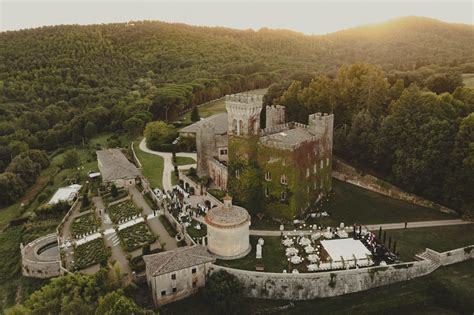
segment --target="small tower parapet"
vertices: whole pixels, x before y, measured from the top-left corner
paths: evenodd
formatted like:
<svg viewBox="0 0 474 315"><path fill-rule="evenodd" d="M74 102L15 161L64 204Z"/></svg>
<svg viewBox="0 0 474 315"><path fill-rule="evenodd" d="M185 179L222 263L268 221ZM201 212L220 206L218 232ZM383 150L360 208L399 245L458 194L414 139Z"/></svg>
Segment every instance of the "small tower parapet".
<svg viewBox="0 0 474 315"><path fill-rule="evenodd" d="M284 124L285 122L285 106L279 105L274 105L270 106L266 106L266 123L265 128L270 128L274 126Z"/></svg>
<svg viewBox="0 0 474 315"><path fill-rule="evenodd" d="M260 115L263 103L263 96L259 95L235 94L237 95L226 95L226 108L228 115L228 135L249 136L258 135L260 128Z"/></svg>
<svg viewBox="0 0 474 315"><path fill-rule="evenodd" d="M322 139L327 136L327 141L330 146L331 151L332 150L333 142L333 133L334 115L325 113L315 113L308 116L308 127L318 136Z"/></svg>

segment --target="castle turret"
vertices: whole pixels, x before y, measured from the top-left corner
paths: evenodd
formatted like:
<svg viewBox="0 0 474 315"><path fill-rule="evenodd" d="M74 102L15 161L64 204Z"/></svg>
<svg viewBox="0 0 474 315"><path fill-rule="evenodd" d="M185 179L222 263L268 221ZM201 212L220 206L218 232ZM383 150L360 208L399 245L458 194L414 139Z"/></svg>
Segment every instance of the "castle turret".
<svg viewBox="0 0 474 315"><path fill-rule="evenodd" d="M209 175L209 167L208 160L214 156L216 152L216 148L215 125L211 122L205 122L201 124L201 125L196 134L196 141L197 163L197 172L198 176L202 176Z"/></svg>
<svg viewBox="0 0 474 315"><path fill-rule="evenodd" d="M308 126L316 135L322 139L326 138L331 150L333 146L333 131L334 115L332 114L320 113L310 114L308 120Z"/></svg>
<svg viewBox="0 0 474 315"><path fill-rule="evenodd" d="M266 106L266 121L265 128L271 128L275 126L280 125L285 123L285 107L281 105L275 105L271 106Z"/></svg>
<svg viewBox="0 0 474 315"><path fill-rule="evenodd" d="M262 109L263 99L262 95L253 95L239 94L235 95L226 95L226 108L228 115L228 135L245 136L243 137L258 135L260 128L260 113Z"/></svg>

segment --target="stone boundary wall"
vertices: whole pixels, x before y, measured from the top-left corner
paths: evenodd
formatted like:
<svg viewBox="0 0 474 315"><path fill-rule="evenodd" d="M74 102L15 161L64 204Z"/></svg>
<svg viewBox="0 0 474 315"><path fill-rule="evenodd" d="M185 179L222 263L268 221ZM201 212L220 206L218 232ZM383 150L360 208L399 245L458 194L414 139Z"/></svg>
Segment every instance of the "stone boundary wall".
<svg viewBox="0 0 474 315"><path fill-rule="evenodd" d="M456 211L444 206L415 195L408 193L393 185L374 176L368 174L364 174L360 171L338 159L333 158L333 169L332 176L335 178L349 183L375 192L396 199L408 202L417 205L430 208L448 213L456 213Z"/></svg>
<svg viewBox="0 0 474 315"><path fill-rule="evenodd" d="M34 240L26 245L27 246L20 245L21 252L22 258L22 272L23 276L39 278L48 278L55 277L61 275L61 262L58 255L58 259L47 259L41 260L37 253L40 248L53 242L57 242L57 235L54 233L52 233ZM31 256L35 259L31 259L26 256Z"/></svg>
<svg viewBox="0 0 474 315"><path fill-rule="evenodd" d="M211 273L220 270L224 270L236 276L244 286L244 293L247 297L271 299L304 300L337 296L366 290L398 282L409 280L429 274L438 268L433 266L432 261L427 259L422 260L385 266L377 266L365 268L315 273L303 273L299 274L285 273L276 273L249 271L225 267L213 264L211 268ZM441 253L427 249L435 256L439 256L439 265L448 265L474 258L474 245Z"/></svg>
<svg viewBox="0 0 474 315"><path fill-rule="evenodd" d="M142 165L140 161L136 155L134 148L134 143L132 140L131 148L132 154L135 162L138 166L139 169L142 169Z"/></svg>
<svg viewBox="0 0 474 315"><path fill-rule="evenodd" d="M179 234L184 235L184 237L185 241L188 246L195 245L196 243L189 235L187 232L181 225L174 217L174 216L169 213L165 208L162 213L165 217L176 230Z"/></svg>
<svg viewBox="0 0 474 315"><path fill-rule="evenodd" d="M427 248L426 251L430 253L433 256L437 256L439 260L438 261L440 265L445 266L471 259L474 259L474 245L464 247L440 253L436 251Z"/></svg>

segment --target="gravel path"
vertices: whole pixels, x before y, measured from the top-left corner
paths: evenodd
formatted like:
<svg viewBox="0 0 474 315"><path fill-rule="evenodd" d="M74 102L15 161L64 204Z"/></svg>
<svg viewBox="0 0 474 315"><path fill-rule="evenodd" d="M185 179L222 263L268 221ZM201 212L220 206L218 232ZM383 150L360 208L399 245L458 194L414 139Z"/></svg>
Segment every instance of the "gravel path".
<svg viewBox="0 0 474 315"><path fill-rule="evenodd" d="M163 176L163 187L165 191L171 190L172 188L171 177L171 173L174 169L172 161L172 153L166 152L160 152L152 150L147 148L145 138L143 138L139 145L139 149L144 152L151 154L160 156L164 159ZM197 160L196 153L179 152L175 154L180 157L189 157ZM196 164L191 164L177 167L180 169L188 169L192 167L196 167Z"/></svg>

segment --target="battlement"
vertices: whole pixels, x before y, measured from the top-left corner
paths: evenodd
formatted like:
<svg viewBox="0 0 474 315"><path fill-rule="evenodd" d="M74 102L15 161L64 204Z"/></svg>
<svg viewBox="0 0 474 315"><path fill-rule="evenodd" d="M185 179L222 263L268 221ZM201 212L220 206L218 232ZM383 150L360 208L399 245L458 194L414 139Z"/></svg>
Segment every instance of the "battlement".
<svg viewBox="0 0 474 315"><path fill-rule="evenodd" d="M301 123L295 122L289 122L287 123L281 124L261 129L260 134L262 136L264 136L280 132L286 131L291 129L300 128L305 129L309 128L309 126Z"/></svg>
<svg viewBox="0 0 474 315"><path fill-rule="evenodd" d="M227 101L239 103L247 103L245 104L260 103L260 105L263 101L263 95L245 94L234 94L230 95L226 95L225 100Z"/></svg>

